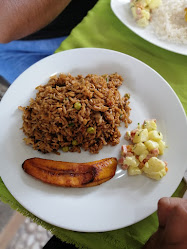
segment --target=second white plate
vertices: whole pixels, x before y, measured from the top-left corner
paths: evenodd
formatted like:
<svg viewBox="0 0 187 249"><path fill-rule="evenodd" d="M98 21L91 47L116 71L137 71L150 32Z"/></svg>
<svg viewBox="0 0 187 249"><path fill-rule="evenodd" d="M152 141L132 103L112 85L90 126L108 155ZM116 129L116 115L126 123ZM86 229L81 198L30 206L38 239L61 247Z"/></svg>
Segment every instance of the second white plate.
<svg viewBox="0 0 187 249"><path fill-rule="evenodd" d="M111 8L114 13L121 22L131 30L139 36L151 43L164 49L177 53L184 55L187 55L187 45L183 44L180 44L172 43L168 41L160 40L153 31L152 31L150 26L146 27L147 28L142 28L138 26L133 18L130 8L130 0L111 0Z"/></svg>

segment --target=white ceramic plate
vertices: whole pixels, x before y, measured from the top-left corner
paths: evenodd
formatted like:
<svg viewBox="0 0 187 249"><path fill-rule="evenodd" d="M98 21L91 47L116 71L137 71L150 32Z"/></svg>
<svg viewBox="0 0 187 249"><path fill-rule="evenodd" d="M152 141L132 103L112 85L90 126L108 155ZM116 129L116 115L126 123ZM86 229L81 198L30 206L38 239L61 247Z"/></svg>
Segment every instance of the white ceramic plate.
<svg viewBox="0 0 187 249"><path fill-rule="evenodd" d="M174 92L165 80L157 73L148 66L134 58L121 53L109 50L92 48L70 50L52 55L40 61L32 66L16 79L3 98L0 107L0 170L3 181L13 196L27 209L35 215L47 222L60 227L76 231L93 232L113 230L127 226L142 220L156 210L158 200L164 196L171 196L179 184L185 171L187 158L186 157L187 125L185 114L181 104ZM29 104L29 99L35 96L35 87L48 81L49 77L59 72L85 75L89 73L101 74L117 72L123 76L125 82L120 88L121 94L130 93L131 97L131 118L133 122L129 127L130 130L136 127L138 122L142 123L146 119L153 118L157 119L158 128L163 134L169 147L162 158L167 161L169 170L167 175L160 181L151 180L142 175L131 177L118 167L115 177L102 185L90 188L80 189L72 189L53 186L43 183L26 174L21 167L24 160L33 157L40 157L49 159L78 162L92 161L108 157L119 157L121 145L127 143L123 137L127 130L122 126L120 130L122 134L121 143L114 147L107 146L96 155L92 155L87 152L75 153L63 153L59 156L52 154L42 154L34 150L23 142L24 133L20 129L22 125L22 113L18 110L18 106L25 106Z"/></svg>
<svg viewBox="0 0 187 249"><path fill-rule="evenodd" d="M111 8L116 16L117 16L119 20L131 30L138 35L149 42L155 45L170 51L181 54L186 55L187 55L187 45L181 44L172 43L168 41L160 40L156 35L151 28L151 26L147 26L146 28L142 28L138 26L132 16L131 11L129 6L130 0L111 0Z"/></svg>

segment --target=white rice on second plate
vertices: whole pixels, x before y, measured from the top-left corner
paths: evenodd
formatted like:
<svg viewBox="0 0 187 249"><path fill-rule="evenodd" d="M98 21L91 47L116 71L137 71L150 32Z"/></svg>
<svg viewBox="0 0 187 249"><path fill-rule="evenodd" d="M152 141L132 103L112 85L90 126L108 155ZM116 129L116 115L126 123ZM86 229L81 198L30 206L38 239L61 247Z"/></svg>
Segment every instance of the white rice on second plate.
<svg viewBox="0 0 187 249"><path fill-rule="evenodd" d="M185 10L183 9L187 8L187 0L162 0L162 3L159 8L154 10L152 17L151 25L154 31L158 37L162 40L167 40L176 43L180 43L187 44L187 23L185 20Z"/></svg>

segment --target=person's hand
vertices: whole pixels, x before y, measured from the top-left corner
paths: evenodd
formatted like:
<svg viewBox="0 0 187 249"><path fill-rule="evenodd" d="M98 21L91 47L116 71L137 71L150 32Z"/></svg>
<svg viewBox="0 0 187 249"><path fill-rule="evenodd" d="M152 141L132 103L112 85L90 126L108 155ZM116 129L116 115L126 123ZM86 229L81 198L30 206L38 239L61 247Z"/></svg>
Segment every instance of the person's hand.
<svg viewBox="0 0 187 249"><path fill-rule="evenodd" d="M158 213L159 227L157 231L148 241L143 248L144 249L187 249L187 200L186 200L179 198L165 198L167 197L160 199L158 203Z"/></svg>

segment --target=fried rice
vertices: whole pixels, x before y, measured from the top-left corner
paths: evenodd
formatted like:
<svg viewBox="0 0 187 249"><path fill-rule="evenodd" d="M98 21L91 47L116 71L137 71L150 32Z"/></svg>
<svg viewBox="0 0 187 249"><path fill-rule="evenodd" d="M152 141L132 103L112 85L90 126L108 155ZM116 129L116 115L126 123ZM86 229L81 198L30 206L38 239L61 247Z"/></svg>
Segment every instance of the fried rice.
<svg viewBox="0 0 187 249"><path fill-rule="evenodd" d="M117 88L122 84L123 78L116 73L109 75L100 75L89 74L85 77L78 75L75 77L69 74L63 74L51 77L47 84L36 87L36 98L30 100L30 104L26 107L19 107L23 112L23 124L22 129L26 136L24 139L26 143L32 145L33 149L46 153L51 152L59 153L59 148L64 151L81 152L81 148L92 153L98 153L103 146L108 144L113 146L119 143L121 134L118 128L123 121L126 128L131 122L130 117L129 94L125 94L122 98Z"/></svg>

